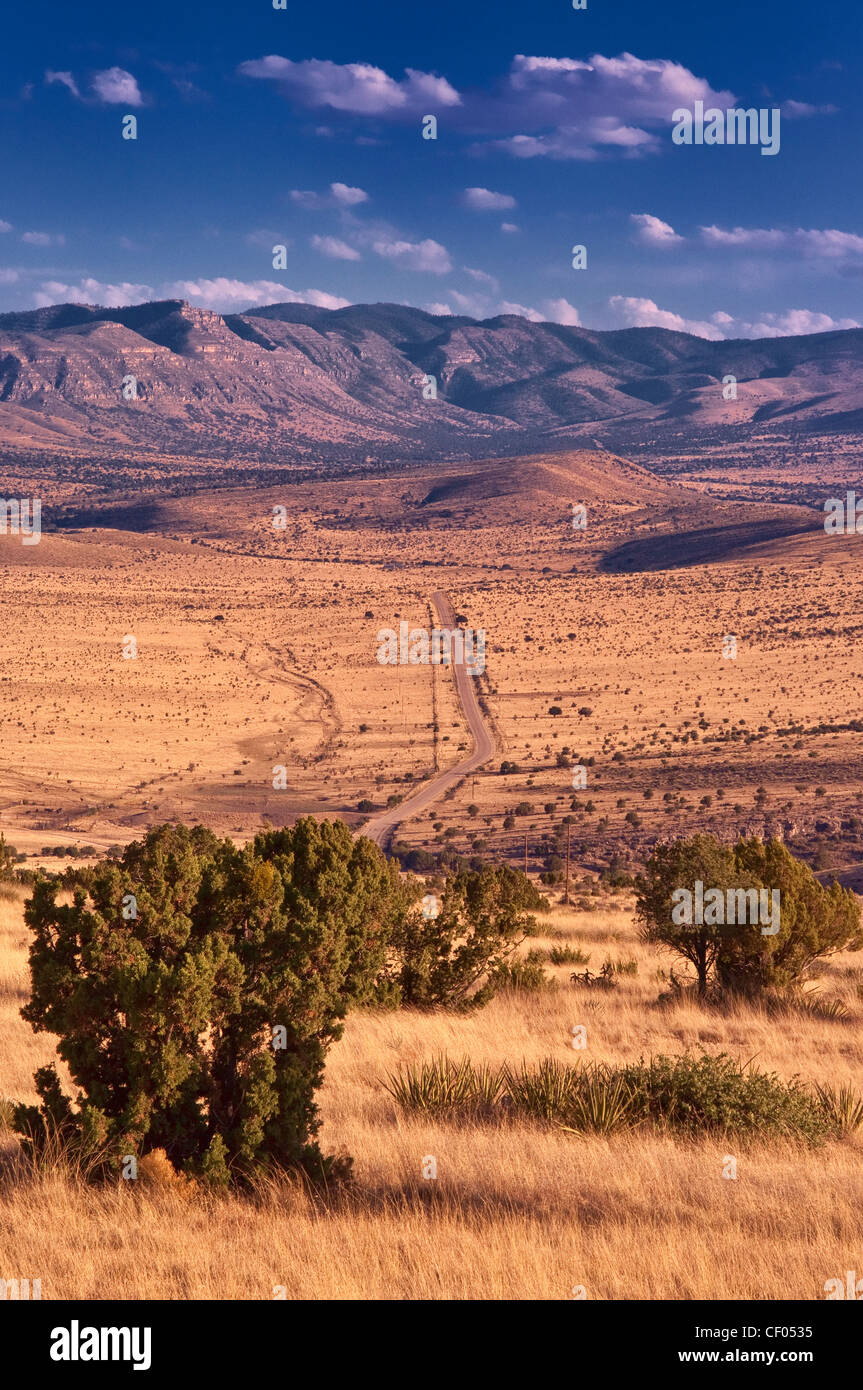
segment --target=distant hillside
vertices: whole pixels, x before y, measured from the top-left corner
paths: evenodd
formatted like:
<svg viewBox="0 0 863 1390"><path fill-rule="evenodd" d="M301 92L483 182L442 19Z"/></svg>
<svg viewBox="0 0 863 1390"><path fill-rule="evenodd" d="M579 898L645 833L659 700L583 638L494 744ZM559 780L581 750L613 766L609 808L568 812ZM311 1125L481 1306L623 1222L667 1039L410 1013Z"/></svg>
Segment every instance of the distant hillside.
<svg viewBox="0 0 863 1390"><path fill-rule="evenodd" d="M172 300L117 309L66 304L0 316L0 442L16 446L64 442L102 449L127 444L181 453L205 453L245 460L391 460L399 458L476 458L596 445L620 449L645 435L697 440L720 427L769 429L771 424L856 430L863 420L863 330L748 341L715 342L654 327L602 333L504 315L487 321L441 316L397 304L355 305L335 311L288 303L226 317ZM721 380L731 374L737 380L737 400L724 401ZM123 380L136 378L137 399L123 399ZM435 377L438 398L424 399L423 384Z"/></svg>

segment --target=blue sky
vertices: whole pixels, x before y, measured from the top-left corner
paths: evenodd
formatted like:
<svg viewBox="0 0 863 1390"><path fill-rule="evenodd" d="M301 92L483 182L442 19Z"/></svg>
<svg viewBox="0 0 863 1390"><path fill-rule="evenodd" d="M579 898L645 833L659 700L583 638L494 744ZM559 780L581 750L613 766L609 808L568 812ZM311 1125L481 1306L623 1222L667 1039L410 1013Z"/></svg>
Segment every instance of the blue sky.
<svg viewBox="0 0 863 1390"><path fill-rule="evenodd" d="M384 300L482 317L509 311L598 329L658 323L716 338L817 331L863 323L863 119L859 99L862 25L853 1L763 0L697 6L692 0L590 0L577 12L569 0L543 0L517 7L441 0L434 4L272 4L272 0L238 0L238 4L60 4L53 1L6 17L0 64L0 308L9 309L70 300L113 305L176 295L223 312L292 299L327 305ZM700 101L724 111L730 106L780 109L780 150L770 157L756 145L674 145L672 112ZM438 139L422 139L422 117L437 117ZM137 117L138 139L121 138L126 115ZM587 269L571 266L576 243L587 247ZM287 246L285 269L273 269L273 246Z"/></svg>

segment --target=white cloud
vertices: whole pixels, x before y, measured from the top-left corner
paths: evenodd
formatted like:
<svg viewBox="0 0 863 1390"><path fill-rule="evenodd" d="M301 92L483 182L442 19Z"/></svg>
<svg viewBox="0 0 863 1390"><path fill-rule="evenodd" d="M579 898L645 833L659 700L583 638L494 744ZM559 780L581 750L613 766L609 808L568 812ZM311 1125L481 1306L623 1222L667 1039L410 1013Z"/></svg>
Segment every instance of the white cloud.
<svg viewBox="0 0 863 1390"><path fill-rule="evenodd" d="M290 96L308 107L330 107L336 110L368 115L384 115L422 113L430 108L458 106L461 101L459 94L446 79L408 68L404 79L397 81L380 68L364 63L338 64L328 60L310 59L296 62L277 55L241 63L238 70L245 76L275 81Z"/></svg>
<svg viewBox="0 0 863 1390"><path fill-rule="evenodd" d="M385 238L374 241L373 248L378 255L393 262L403 269L428 272L436 274L444 274L453 269L447 249L435 240L427 239L417 243L407 241Z"/></svg>
<svg viewBox="0 0 863 1390"><path fill-rule="evenodd" d="M520 304L507 301L501 301L496 310L496 315L516 315L527 319L532 322L543 322L545 317L535 309Z"/></svg>
<svg viewBox="0 0 863 1390"><path fill-rule="evenodd" d="M347 206L352 206L369 201L369 196L366 191L358 187L349 186L340 182L333 182L330 186L331 194L337 203Z"/></svg>
<svg viewBox="0 0 863 1390"><path fill-rule="evenodd" d="M732 338L771 338L824 332L860 327L859 323L852 318L834 319L827 314L804 309L792 309L780 313L766 312L756 321L743 320L720 310L713 313L709 322L687 319L671 311L661 309L650 299L615 296L609 300L609 307L613 315L627 327L661 327L713 340Z"/></svg>
<svg viewBox="0 0 863 1390"><path fill-rule="evenodd" d="M307 210L317 211L337 207L352 207L369 201L369 196L363 189L346 185L335 181L330 186L329 193L321 193L311 190L291 190L290 194L292 201Z"/></svg>
<svg viewBox="0 0 863 1390"><path fill-rule="evenodd" d="M12 284L17 282L19 278L18 272L12 269L0 269L0 284Z"/></svg>
<svg viewBox="0 0 863 1390"><path fill-rule="evenodd" d="M793 237L808 254L827 259L841 259L851 255L863 255L863 237L834 229L812 230L797 229Z"/></svg>
<svg viewBox="0 0 863 1390"><path fill-rule="evenodd" d="M503 222L501 225L501 231L508 234L518 233L520 231L520 227L516 224L508 222Z"/></svg>
<svg viewBox="0 0 863 1390"><path fill-rule="evenodd" d="M713 340L721 340L724 335L714 323L686 319L671 311L661 309L654 301L646 298L619 296L611 296L608 302L610 309L615 317L626 327L659 327L691 334Z"/></svg>
<svg viewBox="0 0 863 1390"><path fill-rule="evenodd" d="M424 305L426 312L438 316L452 316L453 312L448 304L437 302L433 302Z"/></svg>
<svg viewBox="0 0 863 1390"><path fill-rule="evenodd" d="M861 327L860 322L850 318L835 319L825 313L803 309L792 309L779 314L766 312L757 322L734 321L734 331L727 336L754 338L767 338L818 333Z"/></svg>
<svg viewBox="0 0 863 1390"><path fill-rule="evenodd" d="M119 307L124 307L156 298L156 292L151 286L126 282L115 284L103 282L91 277L85 277L76 284L68 284L54 280L42 282L39 292L34 293L34 301L37 307L44 307L61 302Z"/></svg>
<svg viewBox="0 0 863 1390"><path fill-rule="evenodd" d="M630 214L630 221L634 223L636 227L635 239L643 244L660 249L669 248L683 243L685 239L677 234L669 224L650 214Z"/></svg>
<svg viewBox="0 0 863 1390"><path fill-rule="evenodd" d="M543 301L541 306L547 320L553 322L568 326L580 326L579 311L564 298Z"/></svg>
<svg viewBox="0 0 863 1390"><path fill-rule="evenodd" d="M616 151L632 158L660 150L670 129L672 112L679 106L691 106L695 100L722 107L734 104L733 92L713 90L707 82L672 60L645 60L625 52L613 58L595 54L588 60L516 55L502 91L488 98L479 98L473 107L489 134L505 128L515 133L491 144L516 157L591 160Z"/></svg>
<svg viewBox="0 0 863 1390"><path fill-rule="evenodd" d="M240 64L239 71L246 76L276 82L287 97L304 107L329 107L338 111L398 120L446 109L449 128L481 137L518 158L591 159L616 152L632 158L659 150L669 137L673 110L700 100L707 106L729 107L735 100L733 92L715 89L683 66L668 59L646 60L625 52L613 58L595 54L588 61L516 54L508 72L493 90L461 94L443 77L408 68L398 81L381 68L365 63L340 64L315 59L296 62L275 54Z"/></svg>
<svg viewBox="0 0 863 1390"><path fill-rule="evenodd" d="M465 205L474 210L486 210L503 211L517 207L516 199L510 195L495 192L482 187L465 188L462 200Z"/></svg>
<svg viewBox="0 0 863 1390"><path fill-rule="evenodd" d="M182 297L201 307L206 307L221 311L235 310L239 304L261 305L276 302L302 303L327 308L344 308L351 302L320 290L293 291L276 282L262 281L246 282L226 277L218 277L214 279L202 279L195 281L178 281L164 290L168 295Z"/></svg>
<svg viewBox="0 0 863 1390"><path fill-rule="evenodd" d="M703 238L708 245L719 247L767 248L780 246L799 247L803 253L816 259L833 260L844 260L850 257L863 255L863 236L834 229L809 229L799 228L788 231L770 228L739 228L725 229L712 225L699 228Z"/></svg>
<svg viewBox="0 0 863 1390"><path fill-rule="evenodd" d="M361 257L360 253L341 239L331 236L314 235L310 239L310 244L322 254L330 258L348 261L359 261Z"/></svg>
<svg viewBox="0 0 863 1390"><path fill-rule="evenodd" d="M36 231L28 231L21 235L20 240L29 245L44 247L65 244L65 236L61 234L52 234Z"/></svg>
<svg viewBox="0 0 863 1390"><path fill-rule="evenodd" d="M58 83L66 87L76 98L80 98L81 94L72 73L68 71L56 71L50 70L46 70L44 79L47 84Z"/></svg>
<svg viewBox="0 0 863 1390"><path fill-rule="evenodd" d="M13 225L7 221L0 219L0 233L7 233L13 229Z"/></svg>
<svg viewBox="0 0 863 1390"><path fill-rule="evenodd" d="M781 115L790 119L807 117L816 115L835 114L839 109L835 106L830 104L820 105L814 105L809 103L788 99L781 104Z"/></svg>
<svg viewBox="0 0 863 1390"><path fill-rule="evenodd" d="M144 104L136 79L130 72L117 66L95 73L91 82L91 87L98 99L107 104L121 104L126 106L139 107Z"/></svg>
<svg viewBox="0 0 863 1390"><path fill-rule="evenodd" d="M773 229L736 227L732 229L725 229L713 225L699 227L704 240L708 245L721 246L769 247L782 244L785 239L785 232Z"/></svg>
<svg viewBox="0 0 863 1390"><path fill-rule="evenodd" d="M466 274L476 281L488 285L492 291L496 293L499 289L499 282L496 277L481 269L476 269L465 266L463 268Z"/></svg>

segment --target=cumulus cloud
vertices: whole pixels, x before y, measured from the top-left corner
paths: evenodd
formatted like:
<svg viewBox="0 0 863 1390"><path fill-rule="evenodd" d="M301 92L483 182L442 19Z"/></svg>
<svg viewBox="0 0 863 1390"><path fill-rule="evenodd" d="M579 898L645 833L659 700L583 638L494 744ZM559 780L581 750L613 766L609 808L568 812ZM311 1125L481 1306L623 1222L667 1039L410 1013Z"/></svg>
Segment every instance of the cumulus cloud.
<svg viewBox="0 0 863 1390"><path fill-rule="evenodd" d="M663 249L682 244L685 239L676 233L669 224L654 216L646 214L630 214L630 221L634 223L636 228L635 239L643 244L653 247Z"/></svg>
<svg viewBox="0 0 863 1390"><path fill-rule="evenodd" d="M616 295L609 298L608 305L614 317L625 327L659 327L691 334L713 340L720 340L725 336L715 323L687 319L676 313L661 309L653 300L646 298Z"/></svg>
<svg viewBox="0 0 863 1390"><path fill-rule="evenodd" d="M20 240L24 243L35 246L46 247L65 244L65 236L61 234L52 234L39 231L27 231L21 235Z"/></svg>
<svg viewBox="0 0 863 1390"><path fill-rule="evenodd" d="M56 71L50 70L46 70L44 79L47 84L57 83L66 87L75 97L80 99L81 94L72 73L68 71Z"/></svg>
<svg viewBox="0 0 863 1390"><path fill-rule="evenodd" d="M451 316L453 312L449 305L445 303L435 302L424 305L426 312L436 316Z"/></svg>
<svg viewBox="0 0 863 1390"><path fill-rule="evenodd" d="M0 233L7 233L13 229L13 225L7 221L0 219Z"/></svg>
<svg viewBox="0 0 863 1390"><path fill-rule="evenodd" d="M646 60L625 52L613 58L597 54L586 60L516 54L509 70L491 90L460 94L445 77L408 69L400 80L379 67L364 63L341 64L316 59L293 61L275 54L242 63L238 71L248 77L272 81L296 105L397 120L446 109L449 128L480 138L518 158L593 159L612 154L634 157L657 151L669 135L673 110L700 100L710 107L734 105L734 93L715 89L687 68L668 59Z"/></svg>
<svg viewBox="0 0 863 1390"><path fill-rule="evenodd" d="M735 102L731 91L717 91L682 65L666 59L646 60L625 52L613 58L597 54L586 60L516 55L506 79L497 93L475 100L472 111L490 133L506 128L514 133L489 143L515 157L592 160L615 152L632 158L658 151L667 135L674 109L701 100L707 105L728 106Z"/></svg>
<svg viewBox="0 0 863 1390"><path fill-rule="evenodd" d="M699 228L703 238L708 245L716 247L742 247L752 249L779 247L784 246L799 250L810 257L827 260L842 260L863 255L863 236L834 229L809 229L799 228L788 230L768 228L739 228L725 229L712 225Z"/></svg>
<svg viewBox="0 0 863 1390"><path fill-rule="evenodd" d="M338 204L345 206L352 206L367 202L370 198L366 191L358 187L350 186L340 182L333 182L330 186L332 196Z"/></svg>
<svg viewBox="0 0 863 1390"><path fill-rule="evenodd" d="M325 236L315 235L310 238L310 244L322 254L330 258L348 261L359 261L362 257L357 250L342 240L332 236Z"/></svg>
<svg viewBox="0 0 863 1390"><path fill-rule="evenodd" d="M543 301L541 305L547 320L566 326L580 326L579 311L564 298L556 299Z"/></svg>
<svg viewBox="0 0 863 1390"><path fill-rule="evenodd" d="M115 284L103 282L91 277L85 277L75 285L53 280L42 282L40 288L34 295L34 302L37 307L44 307L61 302L119 307L124 307L156 298L156 292L152 286L127 282Z"/></svg>
<svg viewBox="0 0 863 1390"><path fill-rule="evenodd" d="M714 225L700 227L701 236L707 244L715 247L724 246L765 247L780 245L785 241L785 233L774 229L737 227L730 229L724 229Z"/></svg>
<svg viewBox="0 0 863 1390"><path fill-rule="evenodd" d="M846 257L863 255L863 237L833 229L811 230L797 229L794 234L794 239L808 254L827 259L842 259Z"/></svg>
<svg viewBox="0 0 863 1390"><path fill-rule="evenodd" d="M381 257L392 261L401 268L411 270L442 274L448 273L452 268L450 257L445 247L433 239L428 239L418 242L381 238L373 242L373 250Z"/></svg>
<svg viewBox="0 0 863 1390"><path fill-rule="evenodd" d="M772 338L856 328L861 326L856 320L849 318L835 319L828 314L804 309L790 309L780 313L766 312L757 320L749 321L720 310L713 313L708 322L688 319L674 312L661 309L651 299L615 296L608 301L608 307L617 321L627 327L661 327L713 340L732 338Z"/></svg>
<svg viewBox="0 0 863 1390"><path fill-rule="evenodd" d="M130 72L117 66L112 67L95 73L91 81L91 88L99 100L106 104L119 104L132 107L141 107L144 103L136 79Z"/></svg>
<svg viewBox="0 0 863 1390"><path fill-rule="evenodd" d="M309 107L329 107L335 110L367 115L398 115L421 114L431 109L459 106L461 99L458 93L445 78L408 68L403 79L397 81L379 67L364 63L339 64L328 60L309 59L295 62L275 54L244 62L239 65L239 72L248 77L274 81L288 96Z"/></svg>
<svg viewBox="0 0 863 1390"><path fill-rule="evenodd" d="M356 206L369 201L369 195L365 190L338 182L332 182L327 193L321 193L311 190L291 190L290 196L293 202L307 210L315 211L340 207L345 208Z"/></svg>
<svg viewBox="0 0 863 1390"><path fill-rule="evenodd" d="M519 233L520 227L516 224L508 222L503 222L501 225L501 231L507 234Z"/></svg>
<svg viewBox="0 0 863 1390"><path fill-rule="evenodd" d="M185 280L175 282L165 290L169 295L184 298L199 306L226 311L235 309L241 304L256 306L276 302L302 303L325 308L345 308L350 301L316 289L294 291L276 282L261 280L248 282L226 277L218 277L213 279Z"/></svg>
<svg viewBox="0 0 863 1390"><path fill-rule="evenodd" d="M759 321L749 322L736 319L732 321L734 331L726 335L731 337L768 338L819 333L861 327L860 322L850 318L835 319L828 314L806 309L792 309L781 313L764 313Z"/></svg>
<svg viewBox="0 0 863 1390"><path fill-rule="evenodd" d="M496 310L496 315L514 315L525 318L532 322L544 322L543 315L536 309L513 302L507 301L501 301Z"/></svg>
<svg viewBox="0 0 863 1390"><path fill-rule="evenodd" d="M17 282L19 278L19 275L17 271L13 269L0 269L0 284L12 284Z"/></svg>
<svg viewBox="0 0 863 1390"><path fill-rule="evenodd" d="M517 206L516 200L513 196L492 191L482 187L471 187L465 189L462 199L464 205L474 210L485 210L502 211L511 209Z"/></svg>

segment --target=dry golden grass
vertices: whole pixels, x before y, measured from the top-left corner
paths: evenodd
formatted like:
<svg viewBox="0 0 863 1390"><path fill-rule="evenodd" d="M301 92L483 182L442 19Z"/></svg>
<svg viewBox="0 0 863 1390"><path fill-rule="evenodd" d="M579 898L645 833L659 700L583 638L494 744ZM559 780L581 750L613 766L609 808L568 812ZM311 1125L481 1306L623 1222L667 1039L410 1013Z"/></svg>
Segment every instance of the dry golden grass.
<svg viewBox="0 0 863 1390"><path fill-rule="evenodd" d="M859 1015L854 956L836 957L819 981L825 995L844 997L854 1017L844 1024L809 1018L775 1019L742 1007L726 1015L693 1006L656 1009L660 956L636 942L631 909L623 906L585 915L560 910L545 920L546 944L580 944L596 969L607 955L638 960L639 975L623 977L616 991L596 996L568 985L569 966L551 970L566 983L548 994L506 994L475 1015L399 1013L356 1014L330 1056L322 1098L324 1148L355 1155L356 1190L329 1203L284 1184L250 1199L186 1196L130 1183L94 1191L60 1176L6 1178L0 1185L0 1275L42 1279L45 1298L269 1299L280 1285L291 1299L569 1299L580 1285L591 1299L820 1299L825 1281L863 1264L863 1142L854 1138L812 1151L788 1145L729 1146L718 1140L684 1143L653 1134L629 1132L611 1139L577 1138L537 1125L434 1122L401 1115L380 1084L387 1071L444 1050L483 1062L576 1058L568 1042L573 1023L587 1024L589 1058L615 1060L702 1044L712 1051L728 1050L785 1076L860 1084ZM31 1070L51 1056L51 1038L34 1036L17 1015L27 985L21 902L0 901L0 1095L32 1097ZM423 1181L420 1162L430 1154L437 1160L437 1181ZM737 1181L721 1177L727 1153L738 1157Z"/></svg>

